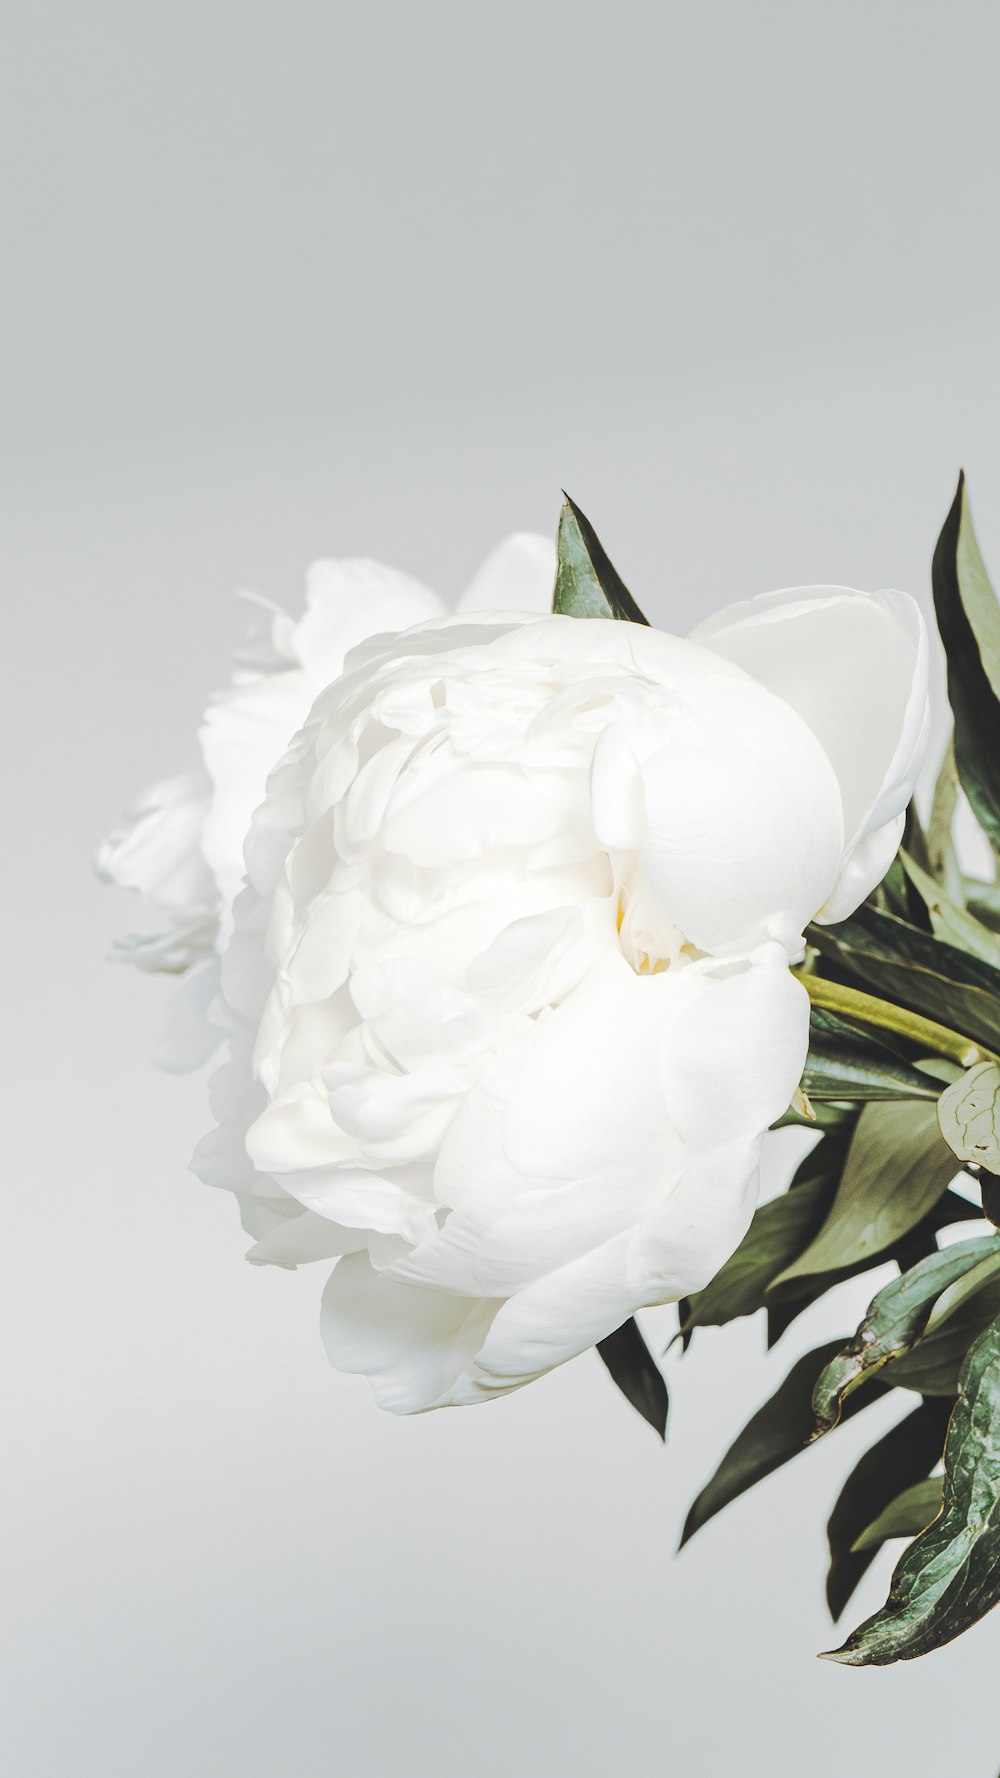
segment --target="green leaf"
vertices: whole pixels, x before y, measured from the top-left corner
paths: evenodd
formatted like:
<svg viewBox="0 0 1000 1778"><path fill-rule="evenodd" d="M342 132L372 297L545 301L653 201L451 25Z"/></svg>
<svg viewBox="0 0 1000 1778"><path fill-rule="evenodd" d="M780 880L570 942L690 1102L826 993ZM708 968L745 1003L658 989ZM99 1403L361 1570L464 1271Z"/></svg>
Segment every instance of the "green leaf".
<svg viewBox="0 0 1000 1778"><path fill-rule="evenodd" d="M938 775L926 837L926 859L919 860L942 886L950 901L962 906L964 900L961 875L953 842L953 824L957 804L958 782L953 739L950 739Z"/></svg>
<svg viewBox="0 0 1000 1778"><path fill-rule="evenodd" d="M582 618L614 619L644 625L648 622L615 569L588 519L567 495L560 517L557 540L557 569L552 612Z"/></svg>
<svg viewBox="0 0 1000 1778"><path fill-rule="evenodd" d="M981 923L996 933L1000 933L1000 884L986 882L976 878L962 877L962 887L965 904Z"/></svg>
<svg viewBox="0 0 1000 1778"><path fill-rule="evenodd" d="M908 1353L890 1363L881 1374L888 1384L913 1390L924 1396L948 1397L956 1394L960 1372L969 1348L985 1327L1000 1315L1000 1280L994 1275L979 1278L977 1291L965 1299L945 1321L926 1333Z"/></svg>
<svg viewBox="0 0 1000 1778"><path fill-rule="evenodd" d="M935 549L932 566L932 583L937 620L947 659L948 693L955 721L955 757L959 778L979 823L996 848L1000 849L1000 748L996 745L1000 727L1000 607L985 569L974 532L965 487L964 475L960 475L956 496Z"/></svg>
<svg viewBox="0 0 1000 1778"><path fill-rule="evenodd" d="M802 1251L822 1222L836 1181L836 1174L820 1174L758 1208L744 1241L708 1286L690 1298L681 1331L685 1334L700 1326L721 1326L765 1307L767 1287L771 1280Z"/></svg>
<svg viewBox="0 0 1000 1778"><path fill-rule="evenodd" d="M927 1322L925 1333L931 1334L951 1320L969 1300L1000 1277L1000 1250L995 1242L986 1237L982 1243L982 1255L972 1267L963 1272L945 1288L934 1304ZM948 1251L956 1252L954 1247Z"/></svg>
<svg viewBox="0 0 1000 1778"><path fill-rule="evenodd" d="M952 1152L962 1163L974 1163L995 1174L1000 1172L1000 1064L991 1061L978 1064L944 1090L939 1100L937 1114L942 1136Z"/></svg>
<svg viewBox="0 0 1000 1778"><path fill-rule="evenodd" d="M926 1077L869 1034L844 1021L828 1010L813 1005L810 1022L810 1048L801 1083L802 1090L810 1100L833 1100L934 1099L937 1089Z"/></svg>
<svg viewBox="0 0 1000 1778"><path fill-rule="evenodd" d="M829 1431L839 1420L845 1399L866 1378L911 1349L929 1326L932 1311L946 1289L988 1260L1000 1262L1000 1238L985 1237L955 1244L940 1252L934 1252L877 1292L851 1341L827 1363L817 1381L813 1397L816 1438Z"/></svg>
<svg viewBox="0 0 1000 1778"><path fill-rule="evenodd" d="M874 1552L887 1540L900 1537L911 1538L921 1533L942 1510L942 1477L931 1474L902 1490L859 1536L852 1546L852 1553Z"/></svg>
<svg viewBox="0 0 1000 1778"><path fill-rule="evenodd" d="M850 1665L884 1665L916 1657L946 1644L982 1618L1000 1598L1000 1325L995 1321L977 1338L962 1367L958 1397L945 1442L942 1510L938 1518L906 1548L894 1572L886 1605L857 1629L829 1658Z"/></svg>
<svg viewBox="0 0 1000 1778"><path fill-rule="evenodd" d="M774 1395L752 1417L725 1454L714 1475L695 1500L687 1516L681 1540L681 1546L722 1509L801 1451L808 1444L813 1426L811 1399L815 1379L842 1343L834 1340L799 1359ZM845 1420L883 1392L877 1379L847 1403L844 1416Z"/></svg>
<svg viewBox="0 0 1000 1778"><path fill-rule="evenodd" d="M808 941L871 991L947 1026L988 1047L1000 1046L1000 971L960 949L874 908L862 906L850 919L831 927L809 926Z"/></svg>
<svg viewBox="0 0 1000 1778"><path fill-rule="evenodd" d="M648 1348L634 1319L630 1318L613 1333L597 1344L597 1350L614 1381L631 1406L665 1439L668 1410L668 1393L665 1379Z"/></svg>
<svg viewBox="0 0 1000 1778"><path fill-rule="evenodd" d="M936 1248L936 1235L939 1230L961 1222L980 1219L980 1210L965 1198L950 1190L938 1201L919 1225L898 1244L866 1257L852 1266L827 1272L792 1278L786 1282L772 1284L767 1291L767 1347L772 1347L797 1317L836 1284L895 1258L903 1269ZM911 1248L916 1250L911 1259Z"/></svg>
<svg viewBox="0 0 1000 1778"><path fill-rule="evenodd" d="M774 1288L800 1276L842 1269L890 1247L919 1223L945 1191L957 1170L954 1157L940 1137L934 1104L877 1102L865 1106L858 1120L836 1196L824 1224L806 1250L774 1280Z"/></svg>
<svg viewBox="0 0 1000 1778"><path fill-rule="evenodd" d="M935 937L980 959L995 968L1000 968L1000 938L962 906L947 897L942 887L904 851L899 854L902 866L922 901Z"/></svg>
<svg viewBox="0 0 1000 1778"><path fill-rule="evenodd" d="M940 1460L951 1404L935 1400L922 1403L865 1452L846 1479L827 1526L830 1563L826 1586L827 1602L834 1621L838 1618L874 1557L880 1539L861 1544L873 1523L890 1511L892 1502L911 1484L919 1483ZM913 1529L920 1530L929 1520L930 1515Z"/></svg>

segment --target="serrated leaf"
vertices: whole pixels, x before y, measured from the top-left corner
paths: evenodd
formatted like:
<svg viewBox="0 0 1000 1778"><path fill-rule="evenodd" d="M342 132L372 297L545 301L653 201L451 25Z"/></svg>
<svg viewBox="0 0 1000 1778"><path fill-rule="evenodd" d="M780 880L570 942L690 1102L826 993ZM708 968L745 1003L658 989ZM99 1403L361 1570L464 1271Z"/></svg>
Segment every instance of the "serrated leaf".
<svg viewBox="0 0 1000 1778"><path fill-rule="evenodd" d="M928 1327L932 1312L943 1292L988 1259L1000 1262L1000 1238L985 1237L955 1244L940 1252L936 1251L882 1288L874 1297L853 1338L828 1362L817 1380L813 1397L816 1438L838 1423L846 1397L868 1377L913 1348Z"/></svg>
<svg viewBox="0 0 1000 1778"><path fill-rule="evenodd" d="M942 1136L955 1156L963 1163L974 1163L995 1174L1000 1173L1000 1064L988 1060L974 1067L944 1090L938 1102L937 1114Z"/></svg>
<svg viewBox="0 0 1000 1778"><path fill-rule="evenodd" d="M948 1404L937 1400L922 1403L865 1452L846 1479L827 1526L830 1560L826 1586L827 1601L833 1620L837 1620L875 1555L878 1540L859 1548L861 1539L909 1484L918 1484L940 1460L950 1409ZM914 1528L920 1531L931 1515Z"/></svg>
<svg viewBox="0 0 1000 1778"><path fill-rule="evenodd" d="M1000 748L996 745L1000 727L1000 610L975 538L963 474L932 559L932 584L937 621L947 659L948 694L955 722L954 747L959 778L979 823L995 847L1000 849Z"/></svg>
<svg viewBox="0 0 1000 1778"><path fill-rule="evenodd" d="M661 1439L665 1439L669 1402L666 1382L634 1319L630 1318L613 1333L597 1343L597 1350L615 1383L633 1408L652 1426Z"/></svg>
<svg viewBox="0 0 1000 1778"><path fill-rule="evenodd" d="M965 1359L945 1445L942 1508L940 1516L907 1547L894 1572L887 1603L828 1657L847 1665L884 1665L916 1657L946 1644L982 1618L1000 1598L1000 1323L994 1321L978 1338Z"/></svg>
<svg viewBox="0 0 1000 1778"><path fill-rule="evenodd" d="M919 1223L945 1191L957 1170L954 1157L940 1137L934 1104L877 1102L865 1106L858 1120L836 1196L824 1224L806 1250L773 1281L774 1289L799 1276L843 1269L890 1247Z"/></svg>
<svg viewBox="0 0 1000 1778"><path fill-rule="evenodd" d="M815 1379L842 1342L833 1341L799 1358L777 1391L752 1417L723 1457L715 1473L696 1498L688 1514L681 1539L682 1547L704 1524L758 1482L787 1462L808 1444L813 1424L811 1400ZM883 1392L877 1379L848 1401L843 1418L847 1419Z"/></svg>
<svg viewBox="0 0 1000 1778"><path fill-rule="evenodd" d="M911 1538L923 1532L942 1509L942 1480L940 1476L931 1475L915 1482L900 1492L860 1535L852 1546L852 1554L873 1553L887 1540L900 1537Z"/></svg>
<svg viewBox="0 0 1000 1778"><path fill-rule="evenodd" d="M1000 1044L1000 971L900 919L864 905L851 918L832 927L809 926L808 941L826 957L834 961L866 989L936 1021L991 1049Z"/></svg>
<svg viewBox="0 0 1000 1778"><path fill-rule="evenodd" d="M810 1100L858 1101L892 1099L935 1099L937 1089L924 1075L894 1054L886 1045L825 1009L813 1005L810 1018L810 1047L801 1083L802 1089Z"/></svg>
<svg viewBox="0 0 1000 1778"><path fill-rule="evenodd" d="M560 517L557 539L557 569L552 612L580 618L614 619L644 625L648 622L615 569L588 519L567 495Z"/></svg>

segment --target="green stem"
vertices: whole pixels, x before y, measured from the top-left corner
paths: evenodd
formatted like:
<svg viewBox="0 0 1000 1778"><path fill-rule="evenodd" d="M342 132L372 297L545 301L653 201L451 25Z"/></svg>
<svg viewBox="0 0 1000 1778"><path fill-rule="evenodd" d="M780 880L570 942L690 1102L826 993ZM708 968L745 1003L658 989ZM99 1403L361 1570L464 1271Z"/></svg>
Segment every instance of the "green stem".
<svg viewBox="0 0 1000 1778"><path fill-rule="evenodd" d="M796 969L795 973L806 989L813 1005L900 1035L925 1047L929 1052L943 1056L967 1069L984 1060L996 1060L992 1052L974 1043L967 1037L920 1015L866 993Z"/></svg>

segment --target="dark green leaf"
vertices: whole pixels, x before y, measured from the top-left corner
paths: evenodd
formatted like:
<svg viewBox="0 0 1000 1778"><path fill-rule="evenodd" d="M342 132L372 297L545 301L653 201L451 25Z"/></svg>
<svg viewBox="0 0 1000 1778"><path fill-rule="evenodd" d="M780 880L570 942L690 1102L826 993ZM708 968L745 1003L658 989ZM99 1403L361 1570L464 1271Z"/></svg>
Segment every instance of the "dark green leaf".
<svg viewBox="0 0 1000 1778"><path fill-rule="evenodd" d="M767 1293L767 1345L772 1347L797 1317L822 1295L843 1281L896 1258L903 1269L936 1248L936 1232L964 1221L979 1220L980 1210L959 1194L948 1190L916 1228L898 1244L863 1259L854 1265L824 1273L793 1278L786 1282L770 1286Z"/></svg>
<svg viewBox="0 0 1000 1778"><path fill-rule="evenodd" d="M936 616L947 659L948 693L955 721L955 756L959 779L980 824L996 848L1000 849L1000 747L996 744L1000 728L1000 610L978 548L965 489L964 475L960 475L957 492L933 555L932 579Z"/></svg>
<svg viewBox="0 0 1000 1778"><path fill-rule="evenodd" d="M927 1475L940 1459L951 1404L932 1400L922 1404L887 1433L863 1455L846 1480L827 1526L831 1561L826 1584L827 1603L836 1622L872 1560L881 1539L876 1538L859 1550L859 1539L874 1529L873 1521L883 1516L900 1492ZM914 1528L919 1531L929 1521L928 1517ZM885 1536L898 1534L886 1531Z"/></svg>
<svg viewBox="0 0 1000 1778"><path fill-rule="evenodd" d="M1000 1325L995 1321L982 1332L966 1358L945 1445L942 1512L906 1549L894 1572L886 1605L857 1629L830 1658L849 1665L883 1665L917 1657L947 1643L983 1617L1000 1598Z"/></svg>
<svg viewBox="0 0 1000 1778"><path fill-rule="evenodd" d="M938 1090L935 1084L871 1035L851 1025L825 1009L812 1006L810 1023L810 1048L801 1083L802 1089L810 1100L832 1100L935 1099Z"/></svg>
<svg viewBox="0 0 1000 1778"><path fill-rule="evenodd" d="M881 1374L888 1384L914 1390L922 1395L948 1397L956 1393L960 1372L969 1348L985 1327L1000 1314L1000 1280L994 1275L980 1279L981 1287L961 1304L944 1322L925 1334L909 1352L889 1364Z"/></svg>
<svg viewBox="0 0 1000 1778"><path fill-rule="evenodd" d="M925 1529L942 1509L942 1477L931 1474L922 1480L914 1481L896 1497L858 1537L852 1547L853 1553L874 1552L886 1541L892 1538L912 1538Z"/></svg>
<svg viewBox="0 0 1000 1778"><path fill-rule="evenodd" d="M809 1441L813 1426L811 1396L817 1376L842 1343L834 1340L799 1359L774 1395L755 1413L726 1453L712 1478L693 1503L684 1526L681 1545L722 1509L801 1451ZM844 1419L865 1406L883 1392L877 1379L867 1385L846 1404Z"/></svg>
<svg viewBox="0 0 1000 1778"><path fill-rule="evenodd" d="M597 1350L614 1381L627 1400L664 1440L668 1411L668 1394L666 1382L646 1344L634 1319L629 1319L613 1333L598 1343Z"/></svg>
<svg viewBox="0 0 1000 1778"><path fill-rule="evenodd" d="M963 906L946 896L942 886L903 851L899 856L904 869L926 911L931 931L936 938L982 960L995 969L1000 968L1000 938Z"/></svg>
<svg viewBox="0 0 1000 1778"><path fill-rule="evenodd" d="M979 1270L982 1261L1000 1261L1000 1237L985 1237L954 1244L942 1252L934 1252L884 1287L874 1297L852 1340L830 1360L817 1380L813 1398L817 1437L829 1431L839 1420L846 1397L869 1376L913 1348L929 1324L932 1312L944 1292L967 1274Z"/></svg>
<svg viewBox="0 0 1000 1778"><path fill-rule="evenodd" d="M709 1285L690 1299L681 1331L688 1332L701 1325L721 1326L765 1307L767 1285L807 1244L823 1220L835 1182L835 1175L818 1175L758 1208L745 1239Z"/></svg>
<svg viewBox="0 0 1000 1778"><path fill-rule="evenodd" d="M940 1137L934 1104L877 1102L866 1105L858 1120L836 1196L824 1224L804 1252L773 1281L776 1287L800 1276L843 1269L890 1247L920 1222L945 1191L957 1170L954 1157Z"/></svg>
<svg viewBox="0 0 1000 1778"><path fill-rule="evenodd" d="M582 618L609 618L645 625L647 621L608 557L590 521L567 495L560 517L557 541L557 570L552 612Z"/></svg>
<svg viewBox="0 0 1000 1778"><path fill-rule="evenodd" d="M1000 1064L989 1061L975 1066L945 1089L938 1102L937 1114L942 1136L955 1156L963 1163L974 1163L991 1173L1000 1174Z"/></svg>
<svg viewBox="0 0 1000 1778"><path fill-rule="evenodd" d="M830 927L810 926L808 941L871 992L911 1009L993 1049L1000 1043L1000 971L960 949L874 908L862 906L850 919Z"/></svg>

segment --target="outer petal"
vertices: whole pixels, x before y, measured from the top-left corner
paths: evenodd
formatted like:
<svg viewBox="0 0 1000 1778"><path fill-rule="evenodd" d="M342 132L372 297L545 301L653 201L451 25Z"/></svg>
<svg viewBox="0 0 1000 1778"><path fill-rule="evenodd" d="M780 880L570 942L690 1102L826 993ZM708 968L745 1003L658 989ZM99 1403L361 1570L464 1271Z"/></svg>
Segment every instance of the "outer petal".
<svg viewBox="0 0 1000 1778"><path fill-rule="evenodd" d="M459 613L481 610L492 611L528 611L551 615L556 569L556 550L552 541L540 535L528 533L514 533L497 546L485 560L455 607Z"/></svg>
<svg viewBox="0 0 1000 1778"><path fill-rule="evenodd" d="M841 787L845 816L844 873L821 916L828 920L844 918L880 880L894 852L894 824L910 799L926 748L929 722L926 629L914 600L899 592L864 593L837 587L813 587L768 594L718 613L693 632L693 639L735 663L793 707L813 731L829 757Z"/></svg>
<svg viewBox="0 0 1000 1778"><path fill-rule="evenodd" d="M312 692L299 720L304 722L312 696L342 674L346 657L354 647L374 636L400 632L445 614L445 607L439 597L415 578L375 561L360 559L318 560L307 572L306 613L291 631L291 647L306 675Z"/></svg>
<svg viewBox="0 0 1000 1778"><path fill-rule="evenodd" d="M395 1413L412 1413L434 1407L450 1397L459 1378L482 1344L498 1304L481 1299L469 1300L404 1285L374 1270L366 1255L356 1254L339 1261L323 1295L321 1329L328 1357L336 1369L367 1374L379 1405Z"/></svg>
<svg viewBox="0 0 1000 1778"><path fill-rule="evenodd" d="M124 942L131 959L147 969L182 970L210 953L214 941L216 888L202 852L201 837L212 791L204 772L193 772L151 785L126 811L123 821L102 843L94 863L98 874L106 881L141 893L155 905L168 930L158 935Z"/></svg>

